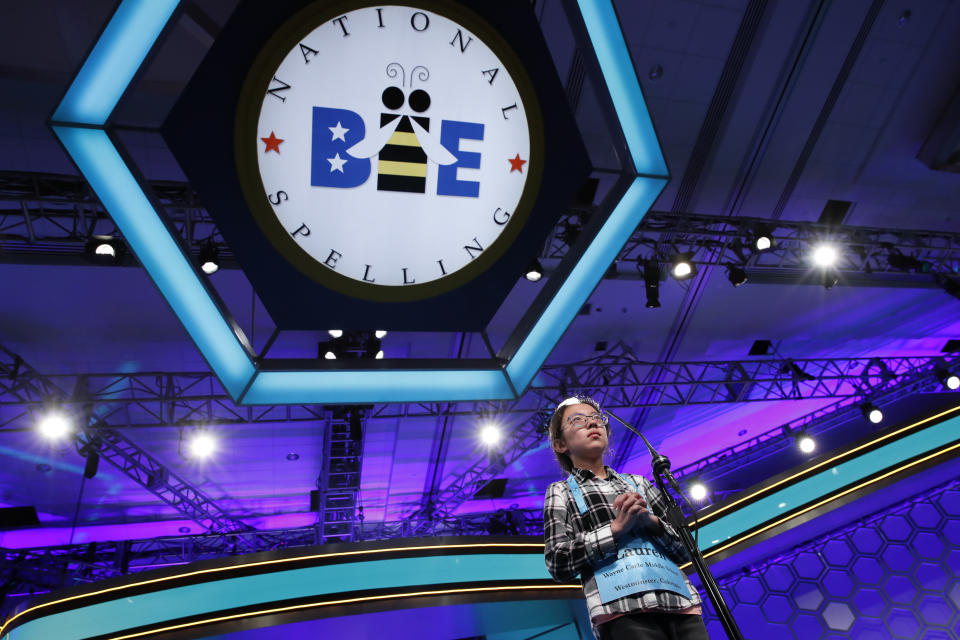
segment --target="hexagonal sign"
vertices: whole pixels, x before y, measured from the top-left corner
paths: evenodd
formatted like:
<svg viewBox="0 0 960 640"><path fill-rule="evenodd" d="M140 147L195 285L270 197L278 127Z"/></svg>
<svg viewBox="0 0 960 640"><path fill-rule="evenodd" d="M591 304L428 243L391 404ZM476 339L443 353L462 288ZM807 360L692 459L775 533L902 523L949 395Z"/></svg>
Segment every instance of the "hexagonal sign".
<svg viewBox="0 0 960 640"><path fill-rule="evenodd" d="M452 361L439 366L392 365L389 360L363 363L357 368L341 369L319 360L296 366L259 359L247 339L169 229L110 130L110 116L177 9L180 0L122 0L52 116L51 127L198 348L231 397L240 404L364 403L512 399L522 394L618 252L662 190L669 177L618 18L610 0L579 0L575 29L582 32L590 67L601 73L600 87L623 148L621 178L599 214L590 234L580 240L545 288L537 314L527 314L495 359L467 364ZM455 147L457 158L442 161L466 167L471 163L470 138L481 134L468 123L440 124L438 134L454 143L421 143L423 150L444 159L444 151ZM359 157L368 152L345 130L362 125L332 104L319 106L322 127L329 125L336 145L340 136ZM426 123L412 115L397 122L386 142L401 143L427 131ZM452 193L465 193L470 184L454 170L446 172L445 187ZM409 81L404 94L411 110L426 108L430 98L423 100ZM412 29L423 28L438 3L425 0L419 17L413 16ZM410 162L387 163L388 184L405 177ZM453 52L469 47L470 32L467 28L454 31ZM351 182L340 162L330 165L335 176L319 175L314 179ZM477 52L485 41L497 60L497 34L481 38L482 25L477 25ZM289 55L320 56L316 48L292 41ZM536 150L519 148L513 166L523 168L524 155ZM411 133L399 129L409 120L416 125ZM518 202L526 195L521 184L514 192ZM415 69L405 69L404 78L414 78ZM516 112L503 104L505 119ZM336 26L348 31L348 17ZM384 91L384 109L393 104ZM326 156L337 159L332 146Z"/></svg>

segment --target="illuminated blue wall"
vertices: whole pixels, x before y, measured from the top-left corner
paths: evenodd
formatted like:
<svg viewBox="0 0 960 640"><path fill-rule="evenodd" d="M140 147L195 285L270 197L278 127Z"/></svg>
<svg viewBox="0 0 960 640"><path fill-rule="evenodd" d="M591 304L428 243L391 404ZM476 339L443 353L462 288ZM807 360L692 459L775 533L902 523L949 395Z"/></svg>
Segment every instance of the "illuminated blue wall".
<svg viewBox="0 0 960 640"><path fill-rule="evenodd" d="M932 640L960 638L960 482L954 481L810 542L719 582L746 639L779 640L812 640L825 639L884 640L895 638ZM711 640L728 638L711 610L707 616Z"/></svg>

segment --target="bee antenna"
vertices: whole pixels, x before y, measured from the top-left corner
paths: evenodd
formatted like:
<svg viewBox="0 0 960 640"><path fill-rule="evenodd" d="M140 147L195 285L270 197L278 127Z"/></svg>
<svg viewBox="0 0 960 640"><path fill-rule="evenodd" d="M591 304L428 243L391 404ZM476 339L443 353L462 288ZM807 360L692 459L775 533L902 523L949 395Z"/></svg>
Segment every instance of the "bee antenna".
<svg viewBox="0 0 960 640"><path fill-rule="evenodd" d="M400 85L403 86L406 80L405 70L398 62L390 62L386 68L386 74L389 78L394 79L400 76Z"/></svg>

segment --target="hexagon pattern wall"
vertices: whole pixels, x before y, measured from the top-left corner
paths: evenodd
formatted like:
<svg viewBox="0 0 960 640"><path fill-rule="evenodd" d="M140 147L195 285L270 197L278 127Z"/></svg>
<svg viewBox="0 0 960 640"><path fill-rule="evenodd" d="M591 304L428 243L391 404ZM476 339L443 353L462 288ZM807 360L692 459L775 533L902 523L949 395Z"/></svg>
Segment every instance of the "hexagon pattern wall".
<svg viewBox="0 0 960 640"><path fill-rule="evenodd" d="M960 482L954 481L809 543L789 553L772 558L761 565L744 569L744 574L720 580L722 590L746 639L851 640L886 640L891 638L923 640L960 639ZM711 640L721 640L727 637L712 610L705 613Z"/></svg>

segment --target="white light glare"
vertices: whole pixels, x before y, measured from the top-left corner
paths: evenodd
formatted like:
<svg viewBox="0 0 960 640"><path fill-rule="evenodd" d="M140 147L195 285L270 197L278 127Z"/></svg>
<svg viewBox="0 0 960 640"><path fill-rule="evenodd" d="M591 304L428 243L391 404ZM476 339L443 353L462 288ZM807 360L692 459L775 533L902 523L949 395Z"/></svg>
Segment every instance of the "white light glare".
<svg viewBox="0 0 960 640"><path fill-rule="evenodd" d="M695 501L699 502L705 499L707 495L707 489L702 483L698 482L692 485L689 489L690 497Z"/></svg>
<svg viewBox="0 0 960 640"><path fill-rule="evenodd" d="M483 443L488 446L496 445L501 439L502 435L499 427L493 424L487 424L480 430L480 438Z"/></svg>
<svg viewBox="0 0 960 640"><path fill-rule="evenodd" d="M343 335L343 331L339 329L330 329L332 330L328 330L328 334L333 338L339 338Z"/></svg>
<svg viewBox="0 0 960 640"><path fill-rule="evenodd" d="M539 281L542 277L542 273L536 270L529 270L525 275L526 279L531 282L535 282Z"/></svg>
<svg viewBox="0 0 960 640"><path fill-rule="evenodd" d="M374 335L377 339L381 339L385 337L386 336L388 332L385 330L377 330Z"/></svg>
<svg viewBox="0 0 960 640"><path fill-rule="evenodd" d="M876 408L869 411L868 418L871 423L877 424L883 421L883 414L881 410Z"/></svg>
<svg viewBox="0 0 960 640"><path fill-rule="evenodd" d="M673 272L674 276L678 278L682 278L690 275L692 271L691 265L687 262L682 261L677 263L674 267Z"/></svg>
<svg viewBox="0 0 960 640"><path fill-rule="evenodd" d="M101 243L96 246L95 251L95 255L100 256L104 256L112 258L116 257L116 249L112 244L108 243Z"/></svg>
<svg viewBox="0 0 960 640"><path fill-rule="evenodd" d="M381 350L379 350L375 356L375 359L382 360L384 357L384 352L381 348Z"/></svg>
<svg viewBox="0 0 960 640"><path fill-rule="evenodd" d="M337 359L336 354L332 351L327 350L324 355L324 358L328 360L333 360Z"/></svg>
<svg viewBox="0 0 960 640"><path fill-rule="evenodd" d="M952 374L947 377L945 381L945 385L948 389L953 390L957 390L960 386L960 377L956 374Z"/></svg>
<svg viewBox="0 0 960 640"><path fill-rule="evenodd" d="M813 249L812 257L814 264L819 267L828 267L834 265L838 258L838 253L835 247L828 244L819 244Z"/></svg>
<svg viewBox="0 0 960 640"><path fill-rule="evenodd" d="M64 414L58 411L52 411L43 416L38 423L38 430L43 437L49 440L60 440L66 437L72 430L72 425L70 419Z"/></svg>
<svg viewBox="0 0 960 640"><path fill-rule="evenodd" d="M215 437L211 434L207 432L198 432L193 435L189 444L190 456L197 459L205 459L211 456L217 450L217 442Z"/></svg>
<svg viewBox="0 0 960 640"><path fill-rule="evenodd" d="M756 238L755 245L756 249L760 251L764 251L768 249L772 246L772 242L769 236L762 235Z"/></svg>
<svg viewBox="0 0 960 640"><path fill-rule="evenodd" d="M804 453L811 453L815 450L816 446L816 442L811 436L807 435L803 435L798 438L798 446L800 450Z"/></svg>
<svg viewBox="0 0 960 640"><path fill-rule="evenodd" d="M208 260L201 265L201 268L204 273L208 275L211 275L219 270L219 264L216 262Z"/></svg>

